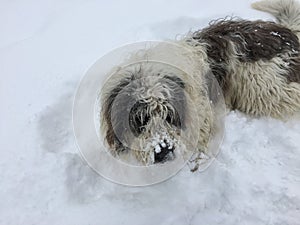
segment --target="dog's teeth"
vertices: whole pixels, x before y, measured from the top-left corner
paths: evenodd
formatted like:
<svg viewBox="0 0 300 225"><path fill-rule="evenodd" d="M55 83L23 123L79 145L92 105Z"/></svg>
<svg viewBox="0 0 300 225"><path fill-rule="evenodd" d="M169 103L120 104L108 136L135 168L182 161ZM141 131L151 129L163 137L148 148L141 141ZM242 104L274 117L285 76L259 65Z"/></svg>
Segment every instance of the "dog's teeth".
<svg viewBox="0 0 300 225"><path fill-rule="evenodd" d="M160 153L161 151L161 147L158 145L155 146L155 151L156 153Z"/></svg>

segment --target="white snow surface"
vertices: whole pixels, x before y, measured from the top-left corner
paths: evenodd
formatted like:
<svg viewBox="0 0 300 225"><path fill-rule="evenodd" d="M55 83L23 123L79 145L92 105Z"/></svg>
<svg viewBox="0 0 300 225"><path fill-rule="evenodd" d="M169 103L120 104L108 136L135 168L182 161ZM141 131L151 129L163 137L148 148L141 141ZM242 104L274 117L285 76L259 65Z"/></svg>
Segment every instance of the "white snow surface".
<svg viewBox="0 0 300 225"><path fill-rule="evenodd" d="M262 224L295 225L300 224L300 121L295 119L285 122L267 118L251 118L238 112L230 112L226 119L226 132L219 156L205 172L191 173L187 167L168 181L156 185L140 188L126 187L109 182L95 173L80 158L73 134L71 121L72 103L76 88L85 72L97 59L114 48L130 42L153 39L174 39L178 35L206 26L210 20L232 15L249 19L273 19L267 15L250 9L250 0L203 1L195 0L180 1L168 0L126 0L99 1L93 0L26 0L1 0L0 5L0 65L1 71L0 94L0 144L1 148L0 167L0 225L41 225L45 224L58 225L95 225L128 224L132 225L175 224L183 225L218 224Z"/></svg>

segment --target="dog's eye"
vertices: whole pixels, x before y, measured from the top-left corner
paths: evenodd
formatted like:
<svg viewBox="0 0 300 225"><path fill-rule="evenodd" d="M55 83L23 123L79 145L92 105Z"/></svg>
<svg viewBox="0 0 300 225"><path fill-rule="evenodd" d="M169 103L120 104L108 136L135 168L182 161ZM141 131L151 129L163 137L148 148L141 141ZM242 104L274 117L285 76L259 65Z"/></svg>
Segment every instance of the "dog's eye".
<svg viewBox="0 0 300 225"><path fill-rule="evenodd" d="M146 126L148 123L150 118L149 116L145 116L142 121L139 116L137 116L135 117L130 118L129 124L130 126L131 131L132 131L135 136L139 136L141 134L146 131Z"/></svg>
<svg viewBox="0 0 300 225"><path fill-rule="evenodd" d="M166 118L166 122L178 128L181 128L181 119L177 111L176 110L174 114L170 112L168 113Z"/></svg>
<svg viewBox="0 0 300 225"><path fill-rule="evenodd" d="M141 133L145 132L146 128L146 126L148 123L150 119L150 117L147 113L147 109L148 105L147 103L138 101L139 102L135 103L130 112L129 117L129 125L132 133L136 136L140 135Z"/></svg>

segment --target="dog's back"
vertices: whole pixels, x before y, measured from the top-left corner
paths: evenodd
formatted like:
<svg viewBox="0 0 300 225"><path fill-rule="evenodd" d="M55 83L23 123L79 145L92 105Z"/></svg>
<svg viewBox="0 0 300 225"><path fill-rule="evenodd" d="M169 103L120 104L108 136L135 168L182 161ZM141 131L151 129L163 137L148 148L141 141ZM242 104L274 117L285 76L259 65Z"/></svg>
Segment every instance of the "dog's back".
<svg viewBox="0 0 300 225"><path fill-rule="evenodd" d="M203 46L210 68L222 87L227 106L232 109L237 109L248 114L256 116L269 116L280 118L293 115L300 110L300 46L299 42L300 36L300 3L292 0L263 0L252 5L253 8L270 13L276 17L277 23L259 20L255 21L240 20L235 18L215 21L211 23L208 27L193 33L185 40L193 47Z"/></svg>
<svg viewBox="0 0 300 225"><path fill-rule="evenodd" d="M299 39L300 37L300 3L294 0L265 0L257 2L256 2L251 5L254 9L262 11L267 12L274 16L279 24L281 24L289 28L295 32L295 34L296 32Z"/></svg>

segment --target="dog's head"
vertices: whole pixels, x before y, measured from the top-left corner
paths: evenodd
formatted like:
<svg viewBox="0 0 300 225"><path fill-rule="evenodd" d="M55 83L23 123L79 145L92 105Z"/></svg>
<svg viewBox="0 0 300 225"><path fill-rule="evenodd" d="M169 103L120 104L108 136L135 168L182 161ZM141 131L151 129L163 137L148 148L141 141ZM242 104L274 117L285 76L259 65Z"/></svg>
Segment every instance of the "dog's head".
<svg viewBox="0 0 300 225"><path fill-rule="evenodd" d="M191 109L196 103L189 98L187 89L192 90L196 84L192 84L185 73L168 65L164 64L155 65L149 62L145 63L136 64L120 69L111 76L104 85L101 100L101 131L110 152L115 156L127 156L134 155L137 160L144 165L148 165L158 163L162 163L173 160L178 156L182 156L182 152L187 147L182 134L186 131L187 123L190 128L191 118L197 124L197 116L192 115L193 109Z"/></svg>

